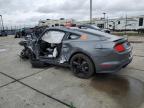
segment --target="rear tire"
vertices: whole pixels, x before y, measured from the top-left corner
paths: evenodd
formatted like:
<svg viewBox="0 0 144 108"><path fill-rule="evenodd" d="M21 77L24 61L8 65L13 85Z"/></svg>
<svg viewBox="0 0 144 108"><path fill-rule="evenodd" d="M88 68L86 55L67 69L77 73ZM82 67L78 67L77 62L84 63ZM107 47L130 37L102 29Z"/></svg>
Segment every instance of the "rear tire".
<svg viewBox="0 0 144 108"><path fill-rule="evenodd" d="M94 66L92 60L87 56L83 54L77 54L73 56L70 61L71 69L73 71L74 75L80 78L87 79L91 77L95 72Z"/></svg>

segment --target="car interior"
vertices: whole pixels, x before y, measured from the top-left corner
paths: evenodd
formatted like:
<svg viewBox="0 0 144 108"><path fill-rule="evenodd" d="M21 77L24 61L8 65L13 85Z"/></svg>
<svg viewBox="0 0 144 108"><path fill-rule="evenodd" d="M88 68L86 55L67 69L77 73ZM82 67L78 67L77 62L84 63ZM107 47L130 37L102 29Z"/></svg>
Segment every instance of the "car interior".
<svg viewBox="0 0 144 108"><path fill-rule="evenodd" d="M40 40L39 45L40 43L40 56L43 56L49 58L55 58L59 56L61 49L62 44L62 40L65 34L64 32L58 31L48 31L47 33L46 31Z"/></svg>

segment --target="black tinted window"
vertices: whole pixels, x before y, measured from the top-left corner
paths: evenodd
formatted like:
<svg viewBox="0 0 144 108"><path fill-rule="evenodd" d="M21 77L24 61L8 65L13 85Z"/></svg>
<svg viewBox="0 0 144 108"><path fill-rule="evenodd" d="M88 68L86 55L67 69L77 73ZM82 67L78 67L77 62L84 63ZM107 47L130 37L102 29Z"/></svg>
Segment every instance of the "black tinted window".
<svg viewBox="0 0 144 108"><path fill-rule="evenodd" d="M139 18L139 26L143 26L143 18Z"/></svg>
<svg viewBox="0 0 144 108"><path fill-rule="evenodd" d="M73 40L81 38L80 37L80 36L72 34L67 38Z"/></svg>

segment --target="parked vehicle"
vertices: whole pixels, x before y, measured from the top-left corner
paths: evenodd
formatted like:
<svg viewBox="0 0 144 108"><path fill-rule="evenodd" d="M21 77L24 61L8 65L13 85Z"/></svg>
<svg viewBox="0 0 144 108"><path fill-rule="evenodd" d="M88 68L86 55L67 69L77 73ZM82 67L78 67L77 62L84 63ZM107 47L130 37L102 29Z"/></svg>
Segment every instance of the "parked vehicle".
<svg viewBox="0 0 144 108"><path fill-rule="evenodd" d="M36 37L39 37L42 32L48 27L46 26L44 26L40 27L36 26L33 28L24 28L20 30L18 30L15 34L15 38L16 38L26 37L28 35L35 34Z"/></svg>
<svg viewBox="0 0 144 108"><path fill-rule="evenodd" d="M7 32L5 30L1 30L0 32L0 36L7 36Z"/></svg>
<svg viewBox="0 0 144 108"><path fill-rule="evenodd" d="M32 35L27 36L25 40L20 42L19 44L23 46L24 46L24 50L22 50L21 54L21 58L29 58L33 67L37 67L44 66L49 64L66 66L70 67L73 72L77 77L84 78L90 78L95 72L98 73L109 73L118 71L122 68L127 66L132 60L132 48L129 42L125 38L116 36L99 31L87 28L81 29L75 28L75 29L60 27L52 27L54 28L49 28L44 31L41 35L40 37L35 37L37 36Z"/></svg>
<svg viewBox="0 0 144 108"><path fill-rule="evenodd" d="M14 38L21 38L22 36L22 35L21 31L16 31Z"/></svg>

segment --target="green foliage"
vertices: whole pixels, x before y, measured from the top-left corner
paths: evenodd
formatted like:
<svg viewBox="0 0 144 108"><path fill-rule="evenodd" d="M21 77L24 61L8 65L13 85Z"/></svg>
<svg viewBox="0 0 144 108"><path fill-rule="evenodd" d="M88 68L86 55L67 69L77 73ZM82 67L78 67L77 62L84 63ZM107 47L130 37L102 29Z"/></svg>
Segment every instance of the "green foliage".
<svg viewBox="0 0 144 108"><path fill-rule="evenodd" d="M74 107L73 103L71 101L70 108L75 108L77 107Z"/></svg>

